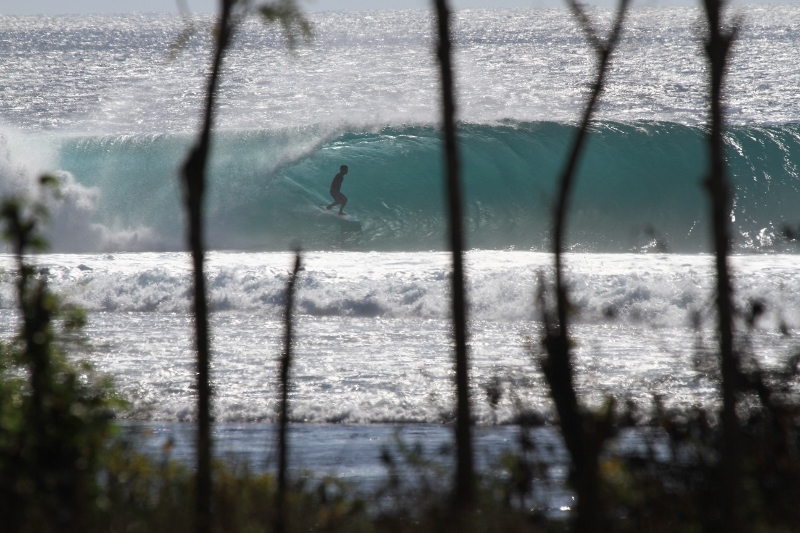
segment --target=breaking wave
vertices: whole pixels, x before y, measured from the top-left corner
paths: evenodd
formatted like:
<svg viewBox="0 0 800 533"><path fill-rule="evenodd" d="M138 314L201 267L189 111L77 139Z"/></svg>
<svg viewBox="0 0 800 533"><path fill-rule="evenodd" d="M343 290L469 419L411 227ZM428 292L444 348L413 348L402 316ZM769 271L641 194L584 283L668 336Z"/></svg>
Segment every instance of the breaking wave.
<svg viewBox="0 0 800 533"><path fill-rule="evenodd" d="M332 133L315 128L279 131L223 131L215 136L206 207L209 247L221 250L285 250L297 241L307 250L335 249L393 251L442 250L445 244L445 226L442 143L439 131L429 126L404 126ZM659 250L694 253L708 251L707 197L702 185L707 168L705 128L665 122L631 123L603 122L595 126L582 161L570 213L568 241L573 251L610 252ZM57 210L53 242L56 251L178 250L183 248L184 222L178 171L192 138L185 134L32 138L27 142L48 145L49 169L60 171L67 193ZM463 124L460 129L468 247L480 249L546 249L554 186L576 127L554 121L489 125ZM800 204L800 124L732 127L726 135L728 164L735 190L732 214L737 251L792 251L781 238L783 227L798 225L796 206ZM327 187L341 163L351 167L342 190L349 198L348 211L360 218L360 225L344 224L320 212L317 206L329 202ZM30 166L21 169L7 151L0 166L0 184L5 191L35 169Z"/></svg>

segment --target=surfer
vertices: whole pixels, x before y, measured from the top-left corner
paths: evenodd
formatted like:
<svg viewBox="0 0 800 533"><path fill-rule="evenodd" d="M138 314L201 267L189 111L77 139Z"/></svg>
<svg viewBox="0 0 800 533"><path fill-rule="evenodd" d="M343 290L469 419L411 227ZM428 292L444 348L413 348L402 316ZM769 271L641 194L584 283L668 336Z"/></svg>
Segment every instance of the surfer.
<svg viewBox="0 0 800 533"><path fill-rule="evenodd" d="M341 193L340 190L344 177L348 173L348 168L345 164L340 167L340 172L335 176L331 184L330 193L335 202L325 207L329 210L338 205L340 205L338 214L343 217L345 214L343 210L348 200L346 196Z"/></svg>

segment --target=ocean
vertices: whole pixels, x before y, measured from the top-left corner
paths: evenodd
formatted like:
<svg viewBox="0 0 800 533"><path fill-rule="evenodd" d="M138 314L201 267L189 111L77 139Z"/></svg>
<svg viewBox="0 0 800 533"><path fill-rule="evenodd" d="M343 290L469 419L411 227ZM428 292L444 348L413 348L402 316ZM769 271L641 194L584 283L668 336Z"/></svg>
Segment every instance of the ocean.
<svg viewBox="0 0 800 533"><path fill-rule="evenodd" d="M432 13L409 11L311 13L315 39L287 53L281 34L253 19L242 25L226 58L219 98L206 205L216 450L263 465L270 453L284 290L295 244L305 253L297 292L296 357L290 393L294 466L375 484L380 477L380 449L393 444L396 432L434 447L449 440L454 401L442 147ZM88 310L86 359L113 377L132 408L121 415L126 428L152 434L148 449L157 450L172 435L182 458L190 457L195 404L189 258L185 251L185 221L177 172L197 131L210 54L209 18L156 15L83 15L79 16L0 16L0 195L32 190L37 175L50 172L60 178L64 196L51 202L50 252L34 257L57 292ZM701 12L694 8L634 8L628 19L579 171L568 224L566 261L575 317L577 386L584 404L597 407L609 396L648 408L656 398L671 408L714 407L720 396L702 360L713 352L713 266L706 190L706 69L701 42ZM464 186L471 387L482 465L515 442L515 422L531 411L547 420L553 410L537 362L541 327L535 302L538 280L551 272L548 236L555 186L594 72L592 54L570 14L565 9L461 10L455 20L457 103ZM800 265L797 246L783 232L800 224L800 71L800 6L741 6L744 26L734 49L726 90L728 171L734 186L732 260L736 305L742 310L758 300L767 310L751 332L739 323L742 340L764 366L778 365L796 351L800 318ZM319 212L340 164L350 166L342 190L349 198L347 211L361 220L355 227ZM5 337L17 326L11 256L0 254L0 323ZM176 55L169 52L189 23L199 30ZM499 380L504 393L495 409L487 401L486 387ZM611 11L593 10L597 24L609 24Z"/></svg>

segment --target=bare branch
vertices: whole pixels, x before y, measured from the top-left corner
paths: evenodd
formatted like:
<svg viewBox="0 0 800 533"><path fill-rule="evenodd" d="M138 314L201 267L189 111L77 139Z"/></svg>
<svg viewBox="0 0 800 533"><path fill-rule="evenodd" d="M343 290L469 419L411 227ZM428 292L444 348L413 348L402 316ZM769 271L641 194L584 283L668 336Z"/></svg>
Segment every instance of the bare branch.
<svg viewBox="0 0 800 533"><path fill-rule="evenodd" d="M614 24L605 41L600 38L599 34L592 24L590 19L583 6L576 0L568 0L569 6L580 25L587 40L597 54L608 53L615 48L620 35L627 9L630 0L625 0L620 3L620 9L618 9Z"/></svg>
<svg viewBox="0 0 800 533"><path fill-rule="evenodd" d="M469 389L468 384L467 309L463 260L462 198L459 155L457 145L455 111L456 107L452 63L451 41L449 20L450 11L446 0L435 0L438 26L438 55L442 85L442 122L444 131L449 237L452 259L452 315L455 350L456 398L456 475L454 491L454 504L456 509L464 509L474 498L474 476Z"/></svg>
<svg viewBox="0 0 800 533"><path fill-rule="evenodd" d="M740 357L734 346L734 313L732 276L728 260L731 244L730 212L731 202L731 186L727 176L724 149L724 117L722 93L730 49L737 34L741 19L735 18L733 27L727 31L723 29L722 16L723 2L719 0L704 0L708 31L704 44L710 68L709 99L709 133L708 138L710 171L705 183L709 195L712 224L712 239L715 256L716 278L716 294L722 399L722 445L719 476L720 509L726 509L721 514L722 530L733 532L742 531L742 525L740 473L741 468L740 431L737 410L737 397L741 389Z"/></svg>
<svg viewBox="0 0 800 533"><path fill-rule="evenodd" d="M586 38L594 50L599 50L603 48L603 45L582 5L576 0L568 0L569 6L580 25Z"/></svg>
<svg viewBox="0 0 800 533"><path fill-rule="evenodd" d="M292 317L296 284L301 265L301 252L299 248L295 252L294 265L287 284L285 293L286 297L284 315L284 349L280 359L279 382L280 397L279 402L278 440L277 507L275 523L275 533L282 533L287 529L285 506L288 483L287 478L288 466L287 455L288 445L287 440L288 418L288 402L289 380L292 359L293 337L293 317Z"/></svg>
<svg viewBox="0 0 800 533"><path fill-rule="evenodd" d="M544 329L542 341L547 355L541 362L542 369L551 391L558 415L562 433L572 461L573 480L578 499L575 516L575 530L584 532L603 531L603 519L599 501L598 461L603 441L607 436L607 422L612 414L610 410L600 418L582 410L574 386L569 334L569 304L568 291L564 278L563 255L567 214L578 165L584 146L591 120L604 86L605 78L613 51L618 43L629 0L621 0L614 23L605 42L598 37L583 9L573 0L568 0L598 59L597 74L568 159L559 180L557 201L553 215L552 240L555 267L554 296L548 300L544 285L540 285L539 302L543 309Z"/></svg>

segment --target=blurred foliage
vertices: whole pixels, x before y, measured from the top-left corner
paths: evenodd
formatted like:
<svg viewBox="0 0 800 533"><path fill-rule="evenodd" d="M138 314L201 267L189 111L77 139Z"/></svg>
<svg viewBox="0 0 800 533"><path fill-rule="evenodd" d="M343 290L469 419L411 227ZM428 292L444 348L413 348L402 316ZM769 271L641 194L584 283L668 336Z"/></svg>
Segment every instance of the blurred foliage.
<svg viewBox="0 0 800 533"><path fill-rule="evenodd" d="M311 24L298 7L296 0L273 0L275 1L261 3L256 6L256 10L261 16L266 24L279 23L281 27L288 46L291 51L296 48L299 39L309 42L313 35ZM250 2L244 2L246 5Z"/></svg>
<svg viewBox="0 0 800 533"><path fill-rule="evenodd" d="M101 492L96 478L104 466L106 445L114 432L112 409L123 405L113 394L111 380L94 372L89 364L70 362L64 350L78 339L86 317L80 310L65 304L48 289L46 272L38 271L27 261L27 252L45 249L45 242L39 230L41 221L47 217L43 196L49 194L58 194L57 181L49 176L40 180L40 198L32 201L20 196L7 199L0 206L0 217L4 226L3 236L12 246L17 266L17 297L20 322L18 334L10 341L0 344L0 520L10 531L23 530L49 531L79 529L85 525L84 519L98 508Z"/></svg>
<svg viewBox="0 0 800 533"><path fill-rule="evenodd" d="M614 531L625 532L705 532L722 531L723 517L728 510L721 496L720 481L721 430L713 413L698 409L690 412L667 412L658 404L654 416L645 424L629 428L629 434L635 437L637 444L625 453L606 454L600 466L603 483L603 506ZM800 510L796 504L800 499L800 427L796 408L775 412L765 408L752 410L742 421L742 455L744 459L740 477L743 531L797 531L800 526Z"/></svg>
<svg viewBox="0 0 800 533"><path fill-rule="evenodd" d="M229 0L232 4L233 25L235 29L245 19L254 15L259 17L266 25L279 24L289 51L294 51L300 42L310 42L313 37L313 30L312 25L298 5L297 0L275 0L260 2L255 2L251 0ZM202 32L209 34L215 39L218 37L216 33L217 29L213 21L203 23L193 20L185 0L179 0L179 7L184 20L184 28L178 36L171 44L168 51L168 57L173 60L183 51L195 35Z"/></svg>

